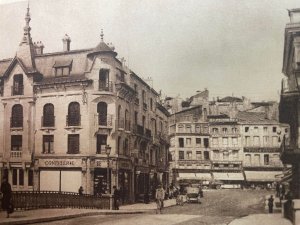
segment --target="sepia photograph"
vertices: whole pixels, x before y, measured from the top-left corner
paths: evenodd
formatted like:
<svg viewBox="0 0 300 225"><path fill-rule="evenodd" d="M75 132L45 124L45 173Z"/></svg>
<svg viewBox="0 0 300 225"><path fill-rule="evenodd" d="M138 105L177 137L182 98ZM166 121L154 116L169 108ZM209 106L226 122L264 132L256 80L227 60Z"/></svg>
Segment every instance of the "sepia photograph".
<svg viewBox="0 0 300 225"><path fill-rule="evenodd" d="M0 0L0 225L30 224L55 225L217 225L300 225L300 1L295 0L69 0Z"/></svg>

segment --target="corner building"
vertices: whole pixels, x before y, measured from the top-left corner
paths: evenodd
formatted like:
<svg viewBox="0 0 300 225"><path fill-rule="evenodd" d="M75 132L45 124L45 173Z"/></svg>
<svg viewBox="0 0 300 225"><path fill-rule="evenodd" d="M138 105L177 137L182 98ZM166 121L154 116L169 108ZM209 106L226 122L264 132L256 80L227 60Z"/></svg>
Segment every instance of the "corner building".
<svg viewBox="0 0 300 225"><path fill-rule="evenodd" d="M159 94L138 76L117 59L117 54L114 47L104 42L102 32L100 42L95 48L76 50L70 50L71 39L66 35L63 39L63 51L52 53L43 53L44 45L40 42L34 43L31 37L29 24L31 19L28 7L25 19L24 35L14 58L0 60L1 97L0 116L0 136L1 140L0 159L1 175L7 175L14 190L31 190L64 191L77 192L82 185L85 193L99 195L103 193L109 193L114 185L118 186L124 194L124 201L131 201L138 200L155 188L158 183L168 184L168 158L167 121L168 113L159 103Z"/></svg>

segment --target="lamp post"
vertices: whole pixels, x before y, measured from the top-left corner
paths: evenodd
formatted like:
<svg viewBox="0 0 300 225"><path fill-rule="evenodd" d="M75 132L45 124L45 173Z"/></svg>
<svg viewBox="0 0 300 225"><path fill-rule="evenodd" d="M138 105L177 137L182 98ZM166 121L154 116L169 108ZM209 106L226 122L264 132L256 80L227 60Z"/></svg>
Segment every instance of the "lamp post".
<svg viewBox="0 0 300 225"><path fill-rule="evenodd" d="M110 187L109 172L109 156L111 151L111 147L108 145L106 145L105 150L106 150L107 160L107 190L110 194Z"/></svg>

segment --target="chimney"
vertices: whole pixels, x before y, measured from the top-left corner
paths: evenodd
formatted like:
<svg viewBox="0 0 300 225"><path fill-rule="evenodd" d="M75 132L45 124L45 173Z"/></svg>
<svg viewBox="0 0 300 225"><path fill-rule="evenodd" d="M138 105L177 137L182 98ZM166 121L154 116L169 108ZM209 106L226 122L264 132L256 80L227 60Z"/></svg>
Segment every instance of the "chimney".
<svg viewBox="0 0 300 225"><path fill-rule="evenodd" d="M42 55L43 53L44 46L42 42L40 41L39 41L35 43L34 44L35 53L38 55Z"/></svg>
<svg viewBox="0 0 300 225"><path fill-rule="evenodd" d="M66 33L63 39L62 38L63 44L63 51L70 51L70 45L71 39L70 38Z"/></svg>

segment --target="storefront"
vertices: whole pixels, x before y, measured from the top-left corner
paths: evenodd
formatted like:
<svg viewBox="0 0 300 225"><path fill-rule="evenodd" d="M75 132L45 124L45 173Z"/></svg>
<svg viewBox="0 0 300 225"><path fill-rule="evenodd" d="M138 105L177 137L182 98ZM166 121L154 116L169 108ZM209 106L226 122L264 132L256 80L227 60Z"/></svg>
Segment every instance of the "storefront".
<svg viewBox="0 0 300 225"><path fill-rule="evenodd" d="M143 202L148 199L146 198L151 196L149 196L150 188L150 183L149 168L147 167L137 166L135 170L135 201L139 201Z"/></svg>
<svg viewBox="0 0 300 225"><path fill-rule="evenodd" d="M129 160L125 160L121 159L118 162L118 188L120 189L121 193L121 201L124 203L129 203L133 199L132 182L132 166L130 161Z"/></svg>
<svg viewBox="0 0 300 225"><path fill-rule="evenodd" d="M82 159L38 159L35 166L38 168L39 173L39 177L38 190L43 191L52 191L73 192L78 192L79 186L83 186Z"/></svg>
<svg viewBox="0 0 300 225"><path fill-rule="evenodd" d="M270 186L273 182L280 181L280 178L278 178L278 175L282 175L284 173L281 171L244 171L245 173L246 181L248 186L263 187L261 188L267 187L268 183Z"/></svg>
<svg viewBox="0 0 300 225"><path fill-rule="evenodd" d="M92 167L94 172L93 181L93 189L94 189L93 193L94 195L101 196L102 194L111 193L112 189L112 187L114 184L114 177L112 177L112 168L116 167L115 166L115 164L110 158L108 166L107 159L102 158L94 159Z"/></svg>
<svg viewBox="0 0 300 225"><path fill-rule="evenodd" d="M223 181L222 188L241 188L241 187L244 182L244 176L242 172L213 172L213 179L219 181Z"/></svg>

